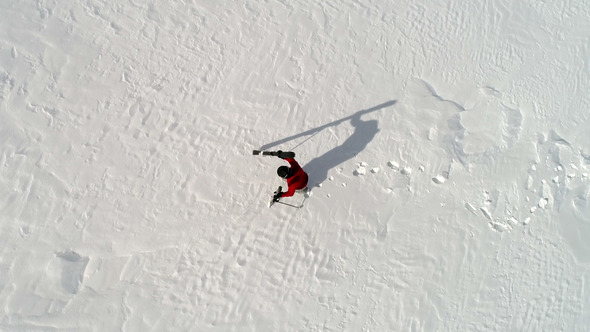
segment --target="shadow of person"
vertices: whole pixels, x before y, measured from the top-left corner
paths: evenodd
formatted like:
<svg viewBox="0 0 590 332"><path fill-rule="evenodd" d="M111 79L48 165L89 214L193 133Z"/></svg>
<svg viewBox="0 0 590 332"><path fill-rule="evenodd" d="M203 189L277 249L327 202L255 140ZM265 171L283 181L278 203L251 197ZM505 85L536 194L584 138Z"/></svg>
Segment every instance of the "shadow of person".
<svg viewBox="0 0 590 332"><path fill-rule="evenodd" d="M380 104L368 109L359 111L352 115L323 125L306 131L301 133L284 138L278 140L264 145L259 148L259 150L265 150L297 139L305 136L309 136L309 137L295 146L290 148L290 152L296 148L312 138L326 128L336 126L342 123L355 117L361 118L362 115L377 111L382 109L396 104L398 102L396 100L392 100L387 102Z"/></svg>
<svg viewBox="0 0 590 332"><path fill-rule="evenodd" d="M354 133L339 146L308 162L303 168L309 175L308 186L315 186L325 181L329 170L354 157L368 145L379 131L378 126L378 120L373 120L363 121L360 117L366 114L374 112L396 104L397 100L391 100L370 108L359 111L349 116L297 134L263 145L259 150L265 150L300 138L306 136L310 136L289 150L291 151L311 139L320 132L326 128L336 126L349 120L354 129Z"/></svg>
<svg viewBox="0 0 590 332"><path fill-rule="evenodd" d="M353 134L340 145L307 163L303 168L308 174L309 179L308 183L310 187L317 186L328 178L328 171L333 168L352 158L364 149L373 139L379 131L377 120L362 121L361 115L367 113L362 111L353 115L350 119L350 123L354 128Z"/></svg>

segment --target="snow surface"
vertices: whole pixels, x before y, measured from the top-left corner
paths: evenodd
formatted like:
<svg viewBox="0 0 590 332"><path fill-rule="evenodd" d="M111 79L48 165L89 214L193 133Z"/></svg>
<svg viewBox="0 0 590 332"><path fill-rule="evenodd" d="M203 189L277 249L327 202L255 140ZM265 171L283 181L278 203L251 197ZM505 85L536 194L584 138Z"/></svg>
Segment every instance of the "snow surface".
<svg viewBox="0 0 590 332"><path fill-rule="evenodd" d="M0 9L0 331L590 331L590 1L549 1L527 0L468 1L460 0L228 1L165 1L131 0L107 1L1 1ZM274 170L285 163L278 158L252 156L251 149L293 150L310 176L311 193L282 200L301 209L279 204L267 209L269 196L281 182Z"/></svg>

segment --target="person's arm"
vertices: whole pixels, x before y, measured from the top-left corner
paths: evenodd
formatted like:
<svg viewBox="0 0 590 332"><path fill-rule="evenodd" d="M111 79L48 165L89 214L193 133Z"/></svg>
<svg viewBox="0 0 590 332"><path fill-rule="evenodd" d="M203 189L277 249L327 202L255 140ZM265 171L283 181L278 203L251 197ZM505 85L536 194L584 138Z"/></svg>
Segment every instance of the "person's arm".
<svg viewBox="0 0 590 332"><path fill-rule="evenodd" d="M294 195L295 191L295 186L290 185L287 191L288 192L282 192L280 197L290 197Z"/></svg>
<svg viewBox="0 0 590 332"><path fill-rule="evenodd" d="M286 160L290 165L293 171L293 174L297 172L301 167L300 166L295 159L291 158L287 158L283 159Z"/></svg>

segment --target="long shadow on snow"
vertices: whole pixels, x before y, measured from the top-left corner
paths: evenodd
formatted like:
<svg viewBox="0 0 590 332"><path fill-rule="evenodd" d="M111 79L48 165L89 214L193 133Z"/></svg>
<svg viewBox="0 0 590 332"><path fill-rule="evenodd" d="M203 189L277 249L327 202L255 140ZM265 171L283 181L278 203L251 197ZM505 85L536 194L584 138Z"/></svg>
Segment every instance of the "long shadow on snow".
<svg viewBox="0 0 590 332"><path fill-rule="evenodd" d="M355 129L352 135L342 144L327 152L320 156L313 159L303 167L309 175L309 186L314 186L319 184L326 180L328 171L333 168L353 157L363 150L375 136L379 130L377 120L362 121L361 116L393 105L398 101L392 100L368 109L359 111L352 115L344 118L321 126L265 145L261 147L261 151L303 136L312 135L297 146L300 145L324 129L329 127L338 125L345 121L350 120L351 124Z"/></svg>

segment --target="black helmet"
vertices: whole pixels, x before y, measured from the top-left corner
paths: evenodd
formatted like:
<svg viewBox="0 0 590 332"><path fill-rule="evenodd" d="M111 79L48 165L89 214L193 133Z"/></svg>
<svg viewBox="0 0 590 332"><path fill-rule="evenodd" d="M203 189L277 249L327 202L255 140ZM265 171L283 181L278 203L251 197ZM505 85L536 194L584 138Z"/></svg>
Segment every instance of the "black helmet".
<svg viewBox="0 0 590 332"><path fill-rule="evenodd" d="M277 170L277 175L282 178L288 178L289 176L290 171L289 167L285 166L280 166Z"/></svg>

